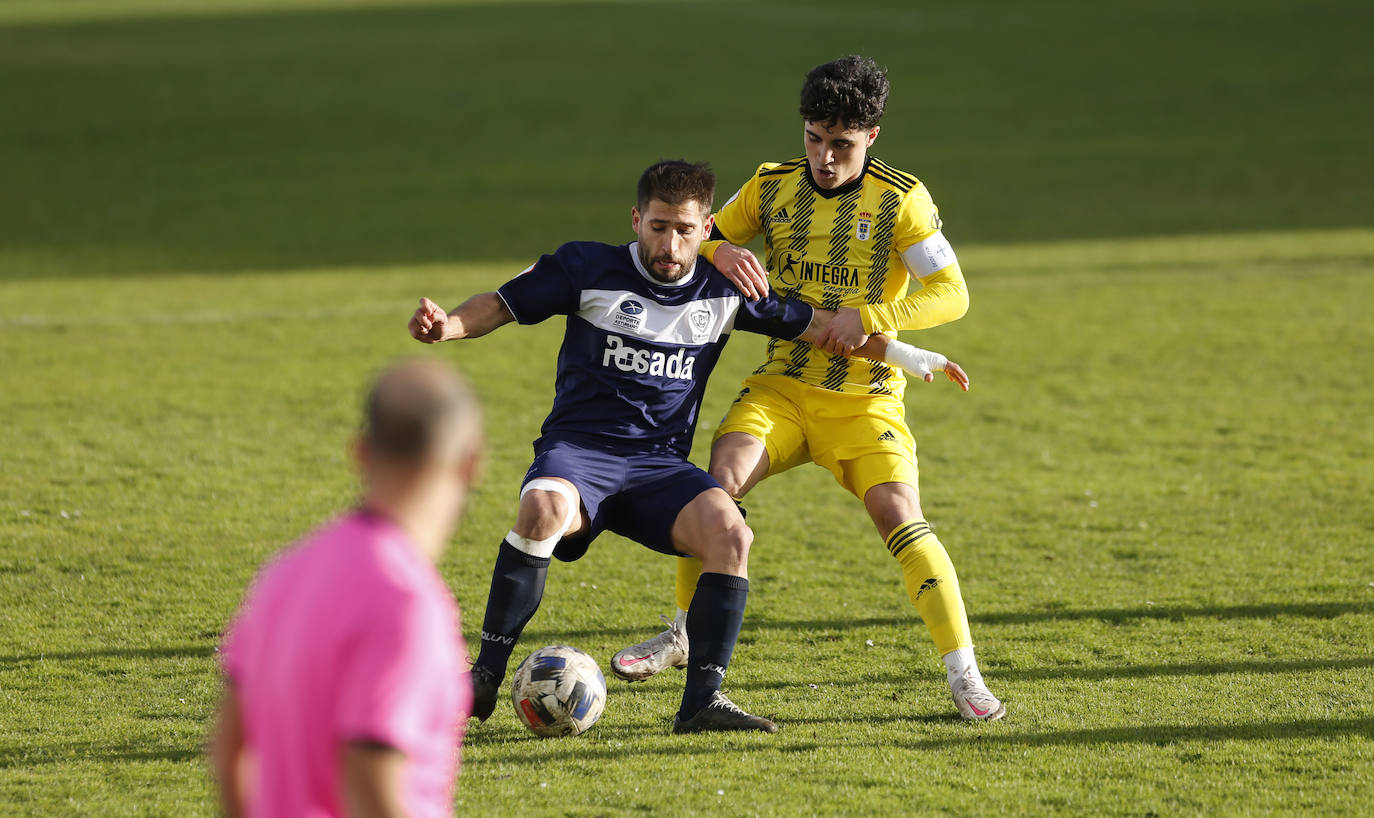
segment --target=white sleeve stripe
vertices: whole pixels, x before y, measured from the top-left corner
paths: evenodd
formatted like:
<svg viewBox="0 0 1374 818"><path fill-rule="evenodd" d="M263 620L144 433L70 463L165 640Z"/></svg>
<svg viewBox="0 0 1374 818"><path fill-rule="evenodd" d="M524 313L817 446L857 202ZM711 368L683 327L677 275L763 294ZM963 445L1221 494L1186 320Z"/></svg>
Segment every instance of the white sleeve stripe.
<svg viewBox="0 0 1374 818"><path fill-rule="evenodd" d="M736 295L701 299L671 306L662 304L650 298L628 290L585 289L581 291L581 300L577 315L598 329L665 345L698 346L717 342L732 330L742 298Z"/></svg>
<svg viewBox="0 0 1374 818"><path fill-rule="evenodd" d="M900 253L910 273L918 277L925 277L956 263L957 259L951 246L940 230L920 241Z"/></svg>

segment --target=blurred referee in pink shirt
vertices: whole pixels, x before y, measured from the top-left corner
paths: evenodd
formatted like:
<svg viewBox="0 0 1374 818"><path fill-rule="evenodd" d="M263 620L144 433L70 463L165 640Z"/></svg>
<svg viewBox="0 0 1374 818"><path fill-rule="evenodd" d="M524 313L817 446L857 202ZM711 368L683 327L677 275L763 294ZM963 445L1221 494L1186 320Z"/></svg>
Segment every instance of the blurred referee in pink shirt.
<svg viewBox="0 0 1374 818"><path fill-rule="evenodd" d="M301 540L261 569L221 646L225 689L210 750L223 804L229 816L451 816L461 745L472 698L456 602L434 566L455 528L481 460L482 436L478 405L466 384L448 369L433 362L410 362L383 372L369 395L356 455L364 485L361 505Z"/></svg>

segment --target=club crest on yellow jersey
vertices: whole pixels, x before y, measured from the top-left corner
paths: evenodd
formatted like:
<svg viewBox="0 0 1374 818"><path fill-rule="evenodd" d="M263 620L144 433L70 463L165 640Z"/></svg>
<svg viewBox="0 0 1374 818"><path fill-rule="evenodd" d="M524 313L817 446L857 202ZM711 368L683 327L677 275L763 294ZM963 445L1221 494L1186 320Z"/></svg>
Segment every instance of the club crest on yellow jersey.
<svg viewBox="0 0 1374 818"><path fill-rule="evenodd" d="M866 241L870 238L873 220L873 213L864 211L857 214L857 218L855 226L855 239L861 241Z"/></svg>

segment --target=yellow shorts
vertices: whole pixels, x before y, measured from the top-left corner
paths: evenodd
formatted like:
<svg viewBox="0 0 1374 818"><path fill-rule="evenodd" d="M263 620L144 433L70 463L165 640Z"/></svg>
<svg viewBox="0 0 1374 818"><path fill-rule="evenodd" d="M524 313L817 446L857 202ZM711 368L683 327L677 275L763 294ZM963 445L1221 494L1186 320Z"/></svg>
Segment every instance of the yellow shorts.
<svg viewBox="0 0 1374 818"><path fill-rule="evenodd" d="M744 432L763 442L770 461L768 477L810 460L828 469L845 489L862 499L870 488L886 482L901 482L917 488L918 473L915 442L905 422L903 404L891 396L837 393L780 375L754 375L745 380L739 398L731 405L715 435L716 439L729 432Z"/></svg>

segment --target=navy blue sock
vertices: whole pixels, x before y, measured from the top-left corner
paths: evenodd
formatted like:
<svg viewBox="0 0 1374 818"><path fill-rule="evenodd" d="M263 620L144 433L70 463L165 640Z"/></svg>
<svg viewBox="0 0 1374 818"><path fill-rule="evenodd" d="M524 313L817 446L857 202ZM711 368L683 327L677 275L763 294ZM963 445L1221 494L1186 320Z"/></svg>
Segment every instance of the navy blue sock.
<svg viewBox="0 0 1374 818"><path fill-rule="evenodd" d="M685 719L696 714L720 688L742 625L749 584L746 578L718 573L701 573L689 610L686 623L689 646L687 677L679 717Z"/></svg>
<svg viewBox="0 0 1374 818"><path fill-rule="evenodd" d="M531 557L503 540L494 567L481 636L481 650L474 664L484 666L495 673L497 679L503 679L511 654L524 627L537 610L541 601L550 558Z"/></svg>

